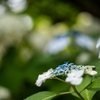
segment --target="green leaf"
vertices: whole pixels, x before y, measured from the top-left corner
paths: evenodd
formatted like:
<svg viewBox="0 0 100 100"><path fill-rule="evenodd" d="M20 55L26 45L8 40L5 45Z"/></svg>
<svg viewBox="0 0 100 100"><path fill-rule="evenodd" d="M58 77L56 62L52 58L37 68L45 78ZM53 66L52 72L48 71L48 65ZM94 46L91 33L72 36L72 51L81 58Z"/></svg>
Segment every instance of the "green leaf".
<svg viewBox="0 0 100 100"><path fill-rule="evenodd" d="M94 63L95 67L96 72L97 70L97 75L96 76L100 75L100 61L97 61L95 65Z"/></svg>
<svg viewBox="0 0 100 100"><path fill-rule="evenodd" d="M28 97L29 98L23 99L26 100L50 100L54 97L58 95L52 92L46 91L42 91L44 92L39 92Z"/></svg>
<svg viewBox="0 0 100 100"><path fill-rule="evenodd" d="M93 76L93 80L91 81L94 81L100 79L100 61L99 60L95 60L97 61L94 61L92 65L96 66L95 67L95 69L93 70L97 71L97 74Z"/></svg>
<svg viewBox="0 0 100 100"><path fill-rule="evenodd" d="M87 77L84 77L83 81L80 85L76 86L75 86L78 91L79 92L85 88L89 85L91 81L91 77L88 75L85 76ZM93 96L96 92L97 91L92 91L85 89L85 90L81 92L82 97L86 100L91 100ZM71 94L77 97L80 97L75 93L73 93ZM72 87L71 90L72 92Z"/></svg>
<svg viewBox="0 0 100 100"><path fill-rule="evenodd" d="M81 94L84 98L86 100L91 100L94 95L96 92L97 91L92 91L85 89Z"/></svg>
<svg viewBox="0 0 100 100"><path fill-rule="evenodd" d="M97 80L93 82L87 87L87 89L95 91L100 91L100 80Z"/></svg>

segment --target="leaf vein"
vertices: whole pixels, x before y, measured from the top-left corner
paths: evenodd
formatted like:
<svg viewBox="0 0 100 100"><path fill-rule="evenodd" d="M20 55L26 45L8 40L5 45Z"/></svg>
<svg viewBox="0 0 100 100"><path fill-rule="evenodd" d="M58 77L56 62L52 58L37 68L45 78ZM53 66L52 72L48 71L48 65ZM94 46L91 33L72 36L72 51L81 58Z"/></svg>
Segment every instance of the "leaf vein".
<svg viewBox="0 0 100 100"><path fill-rule="evenodd" d="M86 91L87 99L89 100L89 97L87 89Z"/></svg>

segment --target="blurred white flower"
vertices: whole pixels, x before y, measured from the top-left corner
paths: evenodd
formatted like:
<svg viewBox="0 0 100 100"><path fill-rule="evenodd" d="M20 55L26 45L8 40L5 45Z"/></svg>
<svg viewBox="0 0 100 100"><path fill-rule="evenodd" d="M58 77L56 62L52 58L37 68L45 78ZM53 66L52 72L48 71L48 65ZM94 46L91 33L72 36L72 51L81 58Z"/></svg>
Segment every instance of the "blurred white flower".
<svg viewBox="0 0 100 100"><path fill-rule="evenodd" d="M100 37L97 42L96 48L100 48Z"/></svg>
<svg viewBox="0 0 100 100"><path fill-rule="evenodd" d="M77 16L77 20L76 24L74 24L72 29L78 30L86 34L95 34L93 33L98 34L99 31L100 33L100 19L99 19L95 17L91 14L87 12L83 12L79 13L79 15Z"/></svg>
<svg viewBox="0 0 100 100"><path fill-rule="evenodd" d="M45 80L51 78L52 76L53 69L52 68L50 69L46 72L38 76L38 79L37 79L35 84L38 86L41 86L44 81L45 83Z"/></svg>
<svg viewBox="0 0 100 100"><path fill-rule="evenodd" d="M11 96L10 92L7 88L0 86L0 100L9 100Z"/></svg>
<svg viewBox="0 0 100 100"><path fill-rule="evenodd" d="M55 54L56 54L61 51L65 49L70 43L70 37L67 35L61 35L57 37L52 40L48 43L47 44L44 50L44 53Z"/></svg>
<svg viewBox="0 0 100 100"><path fill-rule="evenodd" d="M86 71L85 71L87 74L94 75L97 74L97 71L94 71L93 68L95 68L95 66L87 66L88 68L86 69ZM86 67L86 66L85 66Z"/></svg>
<svg viewBox="0 0 100 100"><path fill-rule="evenodd" d="M0 4L0 16L4 14L6 10L5 6L4 6Z"/></svg>
<svg viewBox="0 0 100 100"><path fill-rule="evenodd" d="M91 53L87 52L81 52L76 58L75 62L78 64L82 63L83 64L88 63L91 59Z"/></svg>
<svg viewBox="0 0 100 100"><path fill-rule="evenodd" d="M97 58L100 58L100 38L99 38L96 45L96 48L99 48L99 57Z"/></svg>
<svg viewBox="0 0 100 100"><path fill-rule="evenodd" d="M16 16L9 14L5 14L0 20L0 41L2 41L2 43L7 44L8 47L9 44L13 44L17 42L20 42L22 38L26 33L28 30L26 27L26 26L20 18Z"/></svg>
<svg viewBox="0 0 100 100"><path fill-rule="evenodd" d="M72 72L67 74L67 78L64 80L67 82L69 82L73 85L77 85L81 84L82 80L83 80L82 76L84 72L83 70L74 70L74 69L71 71Z"/></svg>
<svg viewBox="0 0 100 100"><path fill-rule="evenodd" d="M21 12L25 10L27 6L27 4L26 0L8 0L8 5L11 9L13 12Z"/></svg>
<svg viewBox="0 0 100 100"><path fill-rule="evenodd" d="M24 15L20 15L19 18L24 25L25 27L25 29L30 30L32 29L34 25L34 21L32 20L31 16L30 16L26 14L22 14Z"/></svg>
<svg viewBox="0 0 100 100"><path fill-rule="evenodd" d="M16 46L17 45L22 41L24 36L31 30L33 26L32 22L33 22L30 16L26 15L21 15L17 16L12 14L8 14L8 13L0 17L0 60L6 51L7 47L11 46L12 45Z"/></svg>
<svg viewBox="0 0 100 100"><path fill-rule="evenodd" d="M93 51L95 46L95 43L92 38L89 37L85 35L79 34L78 35L77 33L76 38L75 40L77 44L83 48L87 49L91 51Z"/></svg>

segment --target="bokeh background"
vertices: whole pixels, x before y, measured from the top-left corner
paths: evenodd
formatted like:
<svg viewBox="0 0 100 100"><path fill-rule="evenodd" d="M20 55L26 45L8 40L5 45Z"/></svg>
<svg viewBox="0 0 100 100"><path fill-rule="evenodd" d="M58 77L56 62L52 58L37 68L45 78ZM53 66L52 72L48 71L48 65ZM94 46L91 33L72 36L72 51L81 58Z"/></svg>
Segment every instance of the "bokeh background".
<svg viewBox="0 0 100 100"><path fill-rule="evenodd" d="M37 87L35 84L37 78L39 74L41 74L51 68L55 68L60 65L67 61L71 63L87 65L92 65L99 61L98 56L98 49L96 49L96 43L99 38L100 34L100 5L99 7L100 1L98 0L85 0L87 1L81 0L0 0L0 100L22 100L31 95L40 91L48 91L57 92L68 91L70 87L64 83L60 82L57 80L48 80L44 83L43 83L41 87ZM54 98L53 100L80 100L72 95L64 95ZM100 100L100 95L99 97L100 92L97 92L93 98L93 100Z"/></svg>

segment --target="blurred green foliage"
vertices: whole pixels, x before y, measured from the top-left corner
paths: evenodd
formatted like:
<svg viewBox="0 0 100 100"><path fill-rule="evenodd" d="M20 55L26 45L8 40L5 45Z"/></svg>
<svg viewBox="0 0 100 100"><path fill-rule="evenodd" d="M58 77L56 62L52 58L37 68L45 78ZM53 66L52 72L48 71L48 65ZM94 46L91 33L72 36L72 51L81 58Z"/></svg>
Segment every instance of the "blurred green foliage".
<svg viewBox="0 0 100 100"><path fill-rule="evenodd" d="M44 0L40 0L34 1L28 0L29 7L25 12L31 15L32 16L34 16L34 18L41 17L39 16L45 15L49 17L53 20L53 23L61 22L62 21L66 23L70 26L74 24L76 20L76 18L78 14L80 11L76 6L69 2L65 3L64 1L58 0L60 1L56 0L49 0L51 1Z"/></svg>

